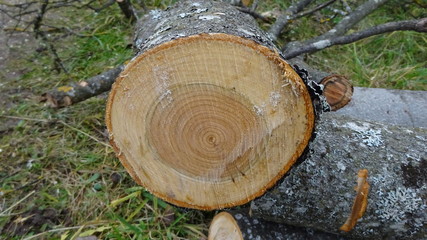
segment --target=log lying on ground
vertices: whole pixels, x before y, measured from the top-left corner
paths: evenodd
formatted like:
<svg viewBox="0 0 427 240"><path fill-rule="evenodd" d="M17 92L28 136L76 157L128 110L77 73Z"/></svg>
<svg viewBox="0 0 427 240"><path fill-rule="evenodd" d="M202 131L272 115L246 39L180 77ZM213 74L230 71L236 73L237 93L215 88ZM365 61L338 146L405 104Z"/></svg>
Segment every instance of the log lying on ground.
<svg viewBox="0 0 427 240"><path fill-rule="evenodd" d="M282 59L274 45L257 26L253 18L224 3L207 1L184 1L165 11L152 11L142 19L136 30L135 46L138 52L118 78L111 91L107 105L106 120L111 142L120 160L134 179L158 197L179 206L202 209L213 209L241 205L261 195L285 174L302 153L311 138L315 118L311 99L304 83L291 66Z"/></svg>
<svg viewBox="0 0 427 240"><path fill-rule="evenodd" d="M353 96L351 102L343 108L335 112L338 114L365 120L414 128L415 127L420 127L427 128L427 91L394 90L388 89L355 87Z"/></svg>
<svg viewBox="0 0 427 240"><path fill-rule="evenodd" d="M293 168L280 184L260 198L254 201L251 206L253 216L274 221L293 225L309 227L327 232L340 233L352 237L367 239L424 239L427 235L427 145L427 128L407 128L379 123L368 122L341 116L336 113L324 113L316 126L316 138L310 144L305 160L299 165ZM339 230L351 213L353 204L356 197L355 187L358 173L360 169L367 169L369 173L367 180L370 186L366 211L354 228L347 233L343 233Z"/></svg>
<svg viewBox="0 0 427 240"><path fill-rule="evenodd" d="M327 233L306 228L293 226L266 221L262 219L250 217L248 213L247 209L241 209L239 210L229 210L226 212L221 212L214 217L209 228L209 233L208 240L242 240L240 239L251 240L253 239L258 240L260 239L265 240L341 240L345 240L345 237L335 234Z"/></svg>
<svg viewBox="0 0 427 240"><path fill-rule="evenodd" d="M255 240L259 239L266 240L303 240L344 240L348 238L335 234L323 232L320 231L302 227L298 227L274 222L270 222L259 218L249 216L247 209L243 209L239 210L227 210L233 216L237 223L242 233L243 239L248 240Z"/></svg>

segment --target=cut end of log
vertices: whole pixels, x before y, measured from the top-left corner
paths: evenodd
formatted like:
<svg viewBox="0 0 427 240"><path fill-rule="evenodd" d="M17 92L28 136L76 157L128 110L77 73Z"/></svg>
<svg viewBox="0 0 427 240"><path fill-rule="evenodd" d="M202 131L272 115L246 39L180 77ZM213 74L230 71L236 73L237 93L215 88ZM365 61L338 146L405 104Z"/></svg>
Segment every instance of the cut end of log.
<svg viewBox="0 0 427 240"><path fill-rule="evenodd" d="M330 106L332 111L335 111L343 107L348 104L351 100L353 93L353 87L350 81L345 76L333 74L322 79L320 83L324 85L323 95L326 97L326 100Z"/></svg>
<svg viewBox="0 0 427 240"><path fill-rule="evenodd" d="M208 240L243 240L243 237L240 229L236 221L231 214L230 214L226 212L221 212L215 216L209 228L209 231Z"/></svg>
<svg viewBox="0 0 427 240"><path fill-rule="evenodd" d="M122 163L135 180L157 196L178 206L208 210L241 205L261 195L286 173L306 147L313 131L314 117L312 103L304 83L288 64L275 52L250 40L235 36L220 33L195 35L162 44L140 55L127 66L112 88L107 105L106 122L111 137L110 141Z"/></svg>

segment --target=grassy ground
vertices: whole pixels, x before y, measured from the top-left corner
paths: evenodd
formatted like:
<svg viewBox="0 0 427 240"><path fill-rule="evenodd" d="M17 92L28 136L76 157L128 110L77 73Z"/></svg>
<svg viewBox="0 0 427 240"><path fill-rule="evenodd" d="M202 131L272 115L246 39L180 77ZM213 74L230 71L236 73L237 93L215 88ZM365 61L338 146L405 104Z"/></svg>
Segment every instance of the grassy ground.
<svg viewBox="0 0 427 240"><path fill-rule="evenodd" d="M132 56L132 51L127 45L131 43L133 26L124 19L117 7L113 6L99 13L78 9L69 9L65 12L57 12L45 21L67 26L79 32L79 36L71 35L52 40L65 67L69 73L57 72L52 60L52 55L44 44L31 39L25 48L13 47L14 57L9 59L5 67L8 71L0 74L0 238L25 239L73 239L79 236L95 235L102 239L202 239L206 237L208 223L213 214L176 208L156 198L134 183L116 158L111 148L107 143L104 120L105 94L67 108L56 110L50 109L37 101L37 97L44 91L68 82L85 79L126 61ZM307 60L310 64L326 71L348 75L356 86L364 86L419 90L427 90L427 71L426 66L427 38L425 34L402 32L367 39L356 43L330 49L308 56ZM318 18L328 19L330 12L324 11L320 15L296 21L291 29L287 29L280 42L310 37L329 28L337 18L319 24ZM407 10L390 5L378 11L357 27L362 28L386 21L409 18ZM279 1L267 1L259 8L264 11L279 7ZM167 6L171 1L144 1L150 8ZM412 14L422 14L411 8Z"/></svg>

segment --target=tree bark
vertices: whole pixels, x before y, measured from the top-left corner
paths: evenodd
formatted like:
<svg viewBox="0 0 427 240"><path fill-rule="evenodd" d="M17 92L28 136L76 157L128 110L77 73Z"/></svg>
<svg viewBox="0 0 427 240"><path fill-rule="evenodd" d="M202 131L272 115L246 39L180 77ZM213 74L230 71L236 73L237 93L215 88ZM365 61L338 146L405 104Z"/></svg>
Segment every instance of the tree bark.
<svg viewBox="0 0 427 240"><path fill-rule="evenodd" d="M122 163L136 181L158 197L179 206L209 210L244 204L262 194L284 175L301 154L311 138L315 118L312 100L304 82L288 63L284 61L279 52L267 35L259 29L255 20L250 16L227 4L209 1L183 1L165 11L151 11L137 24L135 41L136 55L119 76L111 91L107 105L106 122L111 136L110 141Z"/></svg>
<svg viewBox="0 0 427 240"><path fill-rule="evenodd" d="M64 86L58 87L41 95L41 102L46 102L50 106L56 108L65 107L85 100L91 97L96 96L100 94L110 90L113 83L115 82L116 78L120 73L125 66L121 65L120 66L102 73L87 80L69 84Z"/></svg>
<svg viewBox="0 0 427 240"><path fill-rule="evenodd" d="M238 224L243 236L243 239L248 240L256 239L269 240L338 240L345 240L348 238L336 234L328 233L303 227L298 227L290 225L267 221L261 218L254 217L249 214L247 209L242 209L238 210L234 209L228 211L234 218Z"/></svg>
<svg viewBox="0 0 427 240"><path fill-rule="evenodd" d="M365 121L370 121L407 127L408 128L427 128L427 100L427 91L396 90L390 89L355 87L353 96L351 102L343 108L337 111L336 114L347 116L352 118L361 119Z"/></svg>
<svg viewBox="0 0 427 240"><path fill-rule="evenodd" d="M251 209L253 216L273 221L292 225L309 227L323 231L345 235L350 237L368 239L425 239L427 235L426 229L427 217L427 150L426 146L427 136L427 128L408 128L359 120L334 113L324 113L317 125L315 133L316 137L310 145L303 162L293 168L280 184L260 198L252 202ZM357 175L360 169L368 169L368 175L367 180L370 186L367 208L365 213L350 232L346 233L339 230L350 214L356 194L355 190Z"/></svg>
<svg viewBox="0 0 427 240"><path fill-rule="evenodd" d="M137 17L132 6L131 2L128 0L116 0L119 6L126 18L133 22L138 19L137 18Z"/></svg>

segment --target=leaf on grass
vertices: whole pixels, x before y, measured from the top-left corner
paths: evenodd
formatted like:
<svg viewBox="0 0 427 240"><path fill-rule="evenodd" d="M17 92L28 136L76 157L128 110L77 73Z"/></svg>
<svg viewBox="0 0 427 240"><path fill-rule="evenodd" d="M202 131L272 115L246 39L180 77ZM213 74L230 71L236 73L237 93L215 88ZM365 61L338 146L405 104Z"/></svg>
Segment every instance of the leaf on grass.
<svg viewBox="0 0 427 240"><path fill-rule="evenodd" d="M109 206L113 208L122 203L130 199L138 197L141 193L140 191L136 191L138 192L134 192L126 196L112 201Z"/></svg>

